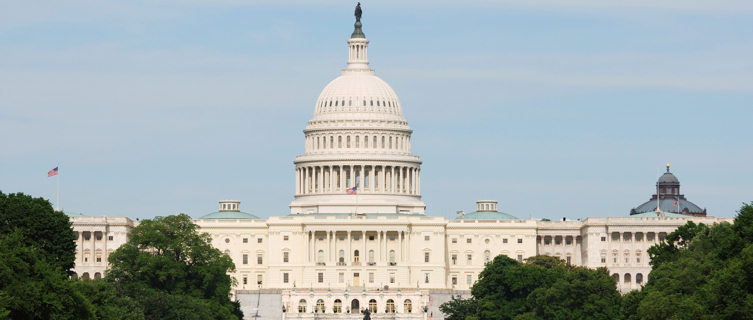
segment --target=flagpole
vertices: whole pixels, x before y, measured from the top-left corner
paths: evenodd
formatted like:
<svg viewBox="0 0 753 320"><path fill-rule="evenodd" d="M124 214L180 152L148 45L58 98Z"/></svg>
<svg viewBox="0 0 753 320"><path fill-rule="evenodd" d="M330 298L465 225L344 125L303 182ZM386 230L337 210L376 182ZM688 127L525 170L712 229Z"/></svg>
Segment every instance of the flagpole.
<svg viewBox="0 0 753 320"><path fill-rule="evenodd" d="M60 196L60 172L59 163L58 166L56 168L58 169L57 180L57 186L56 207L57 207L56 211L60 211L59 194Z"/></svg>

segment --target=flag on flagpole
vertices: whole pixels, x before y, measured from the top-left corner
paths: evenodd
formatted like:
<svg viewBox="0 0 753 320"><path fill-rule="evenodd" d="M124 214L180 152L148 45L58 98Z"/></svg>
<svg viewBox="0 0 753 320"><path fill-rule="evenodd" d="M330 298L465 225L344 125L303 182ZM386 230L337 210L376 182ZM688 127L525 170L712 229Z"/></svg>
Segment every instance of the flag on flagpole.
<svg viewBox="0 0 753 320"><path fill-rule="evenodd" d="M353 186L355 187L350 188L349 187L346 191L347 194L352 195L357 194L357 186Z"/></svg>
<svg viewBox="0 0 753 320"><path fill-rule="evenodd" d="M674 201L672 205L673 206L677 206L678 205L678 201Z"/></svg>
<svg viewBox="0 0 753 320"><path fill-rule="evenodd" d="M53 176L58 175L59 172L58 167L55 167L55 168L49 171L48 172L48 177L52 177Z"/></svg>

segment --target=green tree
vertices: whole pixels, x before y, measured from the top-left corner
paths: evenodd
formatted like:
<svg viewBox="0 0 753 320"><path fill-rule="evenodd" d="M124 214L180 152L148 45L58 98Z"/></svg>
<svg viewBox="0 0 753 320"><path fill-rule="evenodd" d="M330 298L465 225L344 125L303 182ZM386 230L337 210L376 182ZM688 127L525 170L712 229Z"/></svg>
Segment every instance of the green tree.
<svg viewBox="0 0 753 320"><path fill-rule="evenodd" d="M41 251L41 257L47 260L55 267L60 267L62 271L69 272L74 266L76 244L74 243L75 237L69 219L64 213L54 211L49 201L42 198L36 198L20 193L5 194L0 191L0 234L8 234L18 230L22 233L23 245L33 247Z"/></svg>
<svg viewBox="0 0 753 320"><path fill-rule="evenodd" d="M710 226L689 222L668 235L663 242L649 249L653 268L648 281L640 294L629 303L623 304L623 312L634 311L638 319L753 319L753 205L743 204L733 224L721 223Z"/></svg>
<svg viewBox="0 0 753 320"><path fill-rule="evenodd" d="M25 245L28 241L24 239L21 230L8 234L0 234L0 318L8 317L12 319L94 319L93 308L86 298L75 289L75 280L68 279L67 274L58 267L51 264L44 258L45 252L34 247Z"/></svg>
<svg viewBox="0 0 753 320"><path fill-rule="evenodd" d="M242 319L242 314L238 303L230 300L229 295L233 281L227 274L235 270L235 266L229 257L211 246L209 234L197 232L198 226L194 224L189 216L181 214L176 216L158 217L152 220L144 220L131 231L129 241L111 254L109 260L111 267L106 276L106 281L112 282L118 295L130 297L141 305L145 317L149 319Z"/></svg>

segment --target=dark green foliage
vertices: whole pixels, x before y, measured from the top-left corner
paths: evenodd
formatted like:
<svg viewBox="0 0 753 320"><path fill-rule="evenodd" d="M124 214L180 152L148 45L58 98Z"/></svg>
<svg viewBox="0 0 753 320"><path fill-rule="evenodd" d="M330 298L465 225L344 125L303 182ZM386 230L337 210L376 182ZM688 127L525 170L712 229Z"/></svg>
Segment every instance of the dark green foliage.
<svg viewBox="0 0 753 320"><path fill-rule="evenodd" d="M0 318L8 317L12 319L92 319L94 311L92 306L85 297L75 289L75 280L68 279L67 274L58 267L51 264L44 258L45 252L34 247L24 246L27 242L20 231L7 234L0 234Z"/></svg>
<svg viewBox="0 0 753 320"><path fill-rule="evenodd" d="M131 232L129 241L111 254L109 260L111 267L105 279L113 284L118 296L126 296L136 301L142 308L144 316L148 319L238 319L243 318L238 303L229 300L229 294L233 281L226 273L234 271L235 266L229 257L211 246L208 234L199 234L196 226L188 215L182 214L176 216L158 217L153 220L145 220Z"/></svg>
<svg viewBox="0 0 753 320"><path fill-rule="evenodd" d="M42 198L33 198L22 193L6 194L0 192L0 234L8 234L16 230L21 231L23 245L32 247L40 251L42 257L55 267L59 267L67 273L74 265L75 255L75 234L71 228L71 224L68 217L64 213L54 211L49 202Z"/></svg>
<svg viewBox="0 0 753 320"><path fill-rule="evenodd" d="M614 319L619 317L620 307L620 297L616 290L616 285L605 269L592 270L587 268L566 265L562 260L547 256L538 256L527 259L524 264L503 255L495 257L479 275L479 279L472 289L473 299L455 299L439 307L450 320L490 319Z"/></svg>
<svg viewBox="0 0 753 320"><path fill-rule="evenodd" d="M711 226L699 225L690 222L668 235L664 242L649 249L653 268L646 285L638 297L628 303L623 303L623 310L635 312L633 319L753 319L753 206L744 203L733 225L722 223Z"/></svg>

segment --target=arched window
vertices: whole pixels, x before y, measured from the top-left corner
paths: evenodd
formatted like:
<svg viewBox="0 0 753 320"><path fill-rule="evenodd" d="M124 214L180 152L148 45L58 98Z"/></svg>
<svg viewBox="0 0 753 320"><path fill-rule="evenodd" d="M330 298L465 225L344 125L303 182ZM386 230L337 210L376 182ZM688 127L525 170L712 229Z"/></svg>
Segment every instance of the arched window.
<svg viewBox="0 0 753 320"><path fill-rule="evenodd" d="M358 263L359 261L359 250L355 250L353 256L354 254L354 263Z"/></svg>
<svg viewBox="0 0 753 320"><path fill-rule="evenodd" d="M351 136L347 136L346 139L346 148L350 148L351 146Z"/></svg>
<svg viewBox="0 0 753 320"><path fill-rule="evenodd" d="M344 260L344 250L339 250L338 256L339 255L338 261L341 263L342 263L346 262Z"/></svg>
<svg viewBox="0 0 753 320"><path fill-rule="evenodd" d="M305 313L306 311L306 307L307 303L305 299L301 299L299 302L298 307L298 312L301 313Z"/></svg>
<svg viewBox="0 0 753 320"><path fill-rule="evenodd" d="M630 283L631 281L631 275L628 273L627 272L624 276L624 282L626 283Z"/></svg>
<svg viewBox="0 0 753 320"><path fill-rule="evenodd" d="M388 313L395 313L395 304L393 299L388 299L386 302L385 312Z"/></svg>
<svg viewBox="0 0 753 320"><path fill-rule="evenodd" d="M360 304L358 299L353 299L351 302L350 313L360 313Z"/></svg>
<svg viewBox="0 0 753 320"><path fill-rule="evenodd" d="M404 302L403 306L404 308L404 313L412 313L412 302L410 299L406 299Z"/></svg>
<svg viewBox="0 0 753 320"><path fill-rule="evenodd" d="M620 279L619 274L615 273L612 276L616 282L619 282Z"/></svg>
<svg viewBox="0 0 753 320"><path fill-rule="evenodd" d="M334 300L333 309L333 313L341 313L342 311L342 303L340 299L336 299Z"/></svg>
<svg viewBox="0 0 753 320"><path fill-rule="evenodd" d="M391 263L395 263L396 261L394 260L396 260L395 256L395 252L394 250L390 250L389 255L389 262Z"/></svg>
<svg viewBox="0 0 753 320"><path fill-rule="evenodd" d="M369 309L371 313L377 313L377 303L375 299L371 299L370 301L369 299Z"/></svg>
<svg viewBox="0 0 753 320"><path fill-rule="evenodd" d="M315 313L322 313L325 311L325 307L323 299L318 299L316 302L315 309Z"/></svg>
<svg viewBox="0 0 753 320"><path fill-rule="evenodd" d="M636 283L641 284L643 283L643 277L642 273L637 273L636 276Z"/></svg>
<svg viewBox="0 0 753 320"><path fill-rule="evenodd" d="M101 274L100 272L96 272L94 275L94 279L96 280L100 280L101 278Z"/></svg>
<svg viewBox="0 0 753 320"><path fill-rule="evenodd" d="M319 250L317 254L317 262L319 263L323 263L324 261L324 254L323 250Z"/></svg>
<svg viewBox="0 0 753 320"><path fill-rule="evenodd" d="M369 250L368 255L369 263L374 263L374 252L373 250Z"/></svg>
<svg viewBox="0 0 753 320"><path fill-rule="evenodd" d="M484 252L484 262L487 263L490 261L490 252L491 251L487 250L485 251Z"/></svg>

